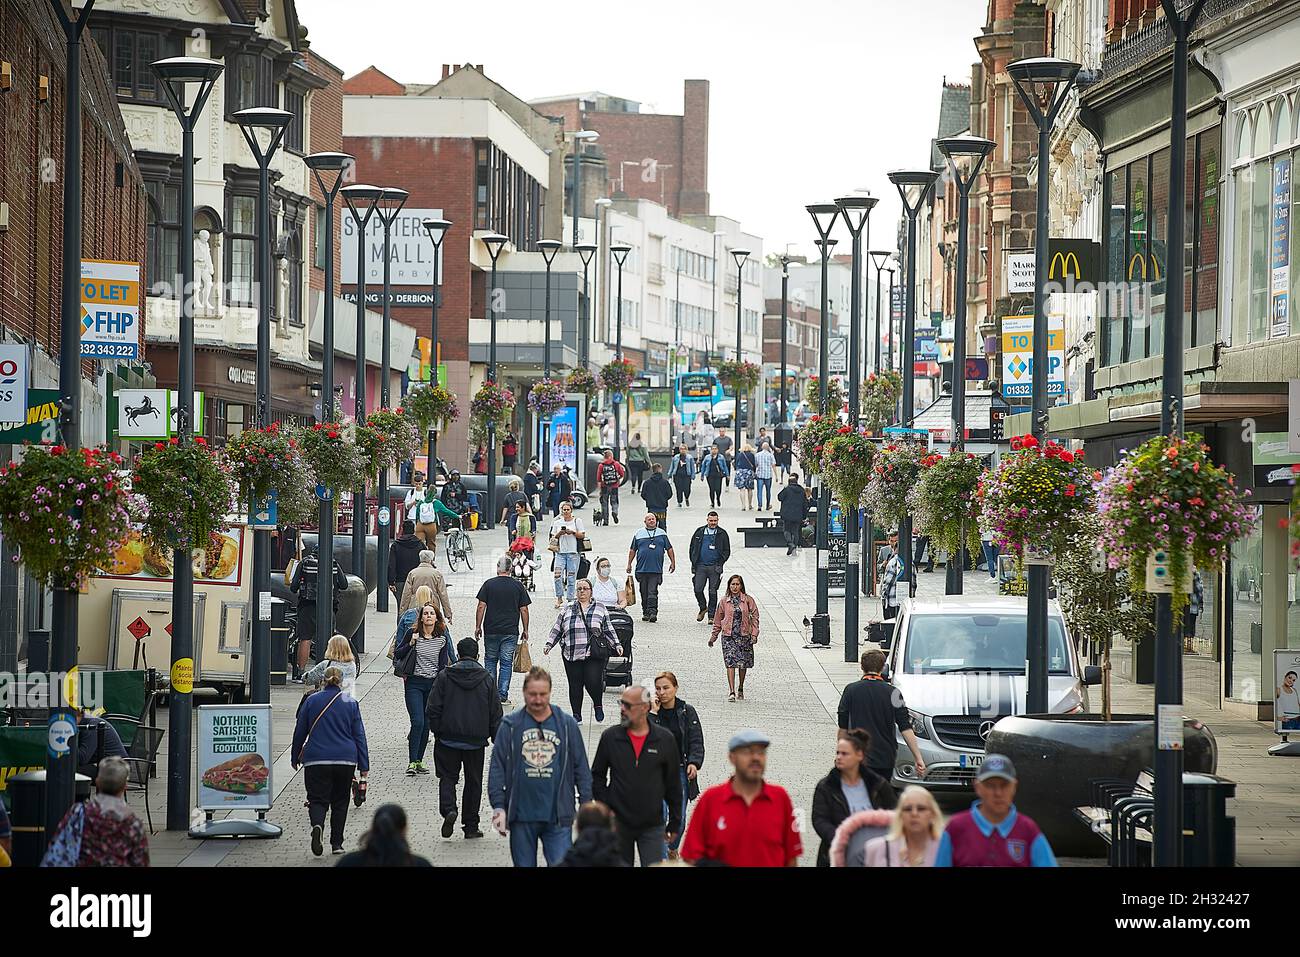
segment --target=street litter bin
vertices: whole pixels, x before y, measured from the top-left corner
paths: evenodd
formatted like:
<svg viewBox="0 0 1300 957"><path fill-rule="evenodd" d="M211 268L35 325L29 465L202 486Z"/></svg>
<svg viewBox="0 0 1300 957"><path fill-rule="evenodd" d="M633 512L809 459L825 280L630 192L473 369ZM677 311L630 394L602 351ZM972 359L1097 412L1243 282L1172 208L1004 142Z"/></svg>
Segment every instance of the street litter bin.
<svg viewBox="0 0 1300 957"><path fill-rule="evenodd" d="M1185 772L1183 776L1184 806L1184 867L1235 867L1235 819L1226 814L1226 800L1235 796L1235 782L1213 774L1197 772Z"/></svg>
<svg viewBox="0 0 1300 957"><path fill-rule="evenodd" d="M811 635L811 644L829 647L830 643L830 616L826 613L813 615L811 621L812 630Z"/></svg>
<svg viewBox="0 0 1300 957"><path fill-rule="evenodd" d="M11 799L12 857L14 866L38 867L46 849L45 825L46 771L42 769L23 773L12 777L7 784ZM75 777L74 795L76 801L84 801L90 796L92 780L88 776L78 773Z"/></svg>

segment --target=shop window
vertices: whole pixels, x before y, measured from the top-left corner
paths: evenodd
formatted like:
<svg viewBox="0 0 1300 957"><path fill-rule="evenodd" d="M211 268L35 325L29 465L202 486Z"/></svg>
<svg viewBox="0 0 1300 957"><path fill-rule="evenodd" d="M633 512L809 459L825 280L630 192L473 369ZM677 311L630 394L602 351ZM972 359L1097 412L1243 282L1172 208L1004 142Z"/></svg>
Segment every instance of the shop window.
<svg viewBox="0 0 1300 957"><path fill-rule="evenodd" d="M1273 124L1273 147L1280 148L1290 146L1294 139L1292 129L1292 112L1289 97L1279 97L1275 104Z"/></svg>
<svg viewBox="0 0 1300 957"><path fill-rule="evenodd" d="M1269 315L1269 287L1270 283L1269 254L1270 245L1268 231L1270 221L1272 180L1270 164L1266 160L1255 165L1250 202L1250 240L1248 258L1242 260L1240 266L1249 268L1249 307L1250 341L1262 341L1268 337Z"/></svg>
<svg viewBox="0 0 1300 957"><path fill-rule="evenodd" d="M1193 282L1195 313L1193 322L1195 346L1215 342L1218 329L1218 296L1219 220L1221 209L1219 198L1220 157L1218 130L1212 130L1198 135L1196 233L1194 260L1197 264Z"/></svg>
<svg viewBox="0 0 1300 957"><path fill-rule="evenodd" d="M1163 355L1165 323L1165 300L1167 291L1168 233L1168 217L1170 165L1170 150L1166 148L1153 155L1150 170L1151 179L1148 248L1145 276L1150 289L1148 318L1149 338L1148 355Z"/></svg>
<svg viewBox="0 0 1300 957"><path fill-rule="evenodd" d="M1236 700L1253 702L1260 700L1260 694L1263 623L1262 603L1263 589L1262 508L1256 507L1256 521L1250 534L1233 545L1229 576L1231 593L1232 635L1232 666L1228 697Z"/></svg>
<svg viewBox="0 0 1300 957"><path fill-rule="evenodd" d="M284 142L287 149L300 154L304 152L304 129L305 99L303 93L286 89L284 96L284 109L294 115L287 127Z"/></svg>

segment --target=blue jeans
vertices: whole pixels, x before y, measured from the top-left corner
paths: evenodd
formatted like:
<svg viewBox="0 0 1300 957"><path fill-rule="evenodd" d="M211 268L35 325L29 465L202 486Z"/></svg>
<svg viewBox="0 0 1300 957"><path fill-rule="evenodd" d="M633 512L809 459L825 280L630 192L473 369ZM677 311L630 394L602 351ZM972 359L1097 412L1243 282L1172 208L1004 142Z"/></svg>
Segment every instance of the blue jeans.
<svg viewBox="0 0 1300 957"><path fill-rule="evenodd" d="M408 761L413 762L422 761L428 743L429 731L426 714L427 701L434 679L425 677L412 676L405 678L405 701L410 721L410 730L408 736Z"/></svg>
<svg viewBox="0 0 1300 957"><path fill-rule="evenodd" d="M756 477L757 489L757 508L762 511L765 507L764 503L766 500L766 508L771 508L772 497L771 494L772 478Z"/></svg>
<svg viewBox="0 0 1300 957"><path fill-rule="evenodd" d="M500 699L504 701L508 699L512 674L513 658L518 640L518 635L508 634L504 635L484 635L484 666L490 676L497 681Z"/></svg>
<svg viewBox="0 0 1300 957"><path fill-rule="evenodd" d="M997 562L999 554L999 548L994 542L982 542L982 549L990 578L997 579Z"/></svg>
<svg viewBox="0 0 1300 957"><path fill-rule="evenodd" d="M555 594L557 598L567 598L570 602L576 598L576 581L580 558L580 553L565 554L557 552L554 556Z"/></svg>
<svg viewBox="0 0 1300 957"><path fill-rule="evenodd" d="M399 616L395 635L395 639L399 641L409 629L413 627L420 610L418 607L412 607Z"/></svg>
<svg viewBox="0 0 1300 957"><path fill-rule="evenodd" d="M557 866L572 845L572 825L549 823L516 821L510 824L509 837L512 860L515 867L535 868L537 864L537 846L540 839L544 856L548 867Z"/></svg>
<svg viewBox="0 0 1300 957"><path fill-rule="evenodd" d="M688 794L688 780L685 767L680 767L679 772L681 791L681 829L672 842L668 844L669 849L678 850L685 832L689 799ZM669 820L668 805L665 800L664 805L664 825L666 829Z"/></svg>

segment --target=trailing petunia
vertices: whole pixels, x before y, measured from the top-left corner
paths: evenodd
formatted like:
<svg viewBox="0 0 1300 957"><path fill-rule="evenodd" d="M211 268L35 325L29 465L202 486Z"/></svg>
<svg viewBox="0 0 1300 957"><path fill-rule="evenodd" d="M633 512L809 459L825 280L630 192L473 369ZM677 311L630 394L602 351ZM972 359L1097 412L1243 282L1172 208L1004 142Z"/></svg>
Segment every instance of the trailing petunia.
<svg viewBox="0 0 1300 957"><path fill-rule="evenodd" d="M876 445L861 434L841 425L825 444L823 456L824 468L828 484L840 503L847 509L856 509L871 478L876 457Z"/></svg>
<svg viewBox="0 0 1300 957"><path fill-rule="evenodd" d="M410 460L418 450L420 437L411 421L403 412L382 408L368 414L363 425L355 426L356 442L368 476L375 476Z"/></svg>
<svg viewBox="0 0 1300 957"><path fill-rule="evenodd" d="M565 406L565 384L559 380L551 379L542 379L533 385L528 394L527 398L529 409L543 419L553 416Z"/></svg>
<svg viewBox="0 0 1300 957"><path fill-rule="evenodd" d="M410 417L421 432L434 428L445 428L447 424L457 420L461 413L454 394L444 387L434 384L424 384L414 388L404 397L402 408L406 415Z"/></svg>
<svg viewBox="0 0 1300 957"><path fill-rule="evenodd" d="M974 553L979 553L980 543L978 487L985 470L984 460L971 453L958 451L945 456L934 454L923 460L924 468L909 497L911 507L925 533L933 539L936 547L954 555L963 544Z"/></svg>
<svg viewBox="0 0 1300 957"><path fill-rule="evenodd" d="M132 476L132 491L147 501L148 513L141 520L144 537L156 546L177 549L206 548L212 534L228 528L228 518L236 509L237 485L224 458L209 448L202 437L195 437L192 443L181 444L176 438L147 444L135 460Z"/></svg>
<svg viewBox="0 0 1300 957"><path fill-rule="evenodd" d="M905 441L889 444L879 450L865 494L866 502L877 525L893 529L908 514L909 506L907 495L920 479L928 453L925 446L916 442Z"/></svg>

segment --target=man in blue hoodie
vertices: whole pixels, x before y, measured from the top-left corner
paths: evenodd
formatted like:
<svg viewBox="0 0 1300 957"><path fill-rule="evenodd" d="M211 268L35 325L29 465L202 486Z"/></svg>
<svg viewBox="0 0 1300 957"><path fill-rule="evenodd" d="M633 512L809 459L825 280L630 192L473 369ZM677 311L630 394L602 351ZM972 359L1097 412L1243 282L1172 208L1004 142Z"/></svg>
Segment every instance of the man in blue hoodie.
<svg viewBox="0 0 1300 957"><path fill-rule="evenodd" d="M571 847L573 822L577 806L592 800L592 776L579 726L573 717L550 704L551 676L544 668L533 667L523 681L524 708L503 717L494 740L488 782L493 827L503 835L509 834L512 860L515 867L536 867L539 839L548 866L556 866Z"/></svg>

